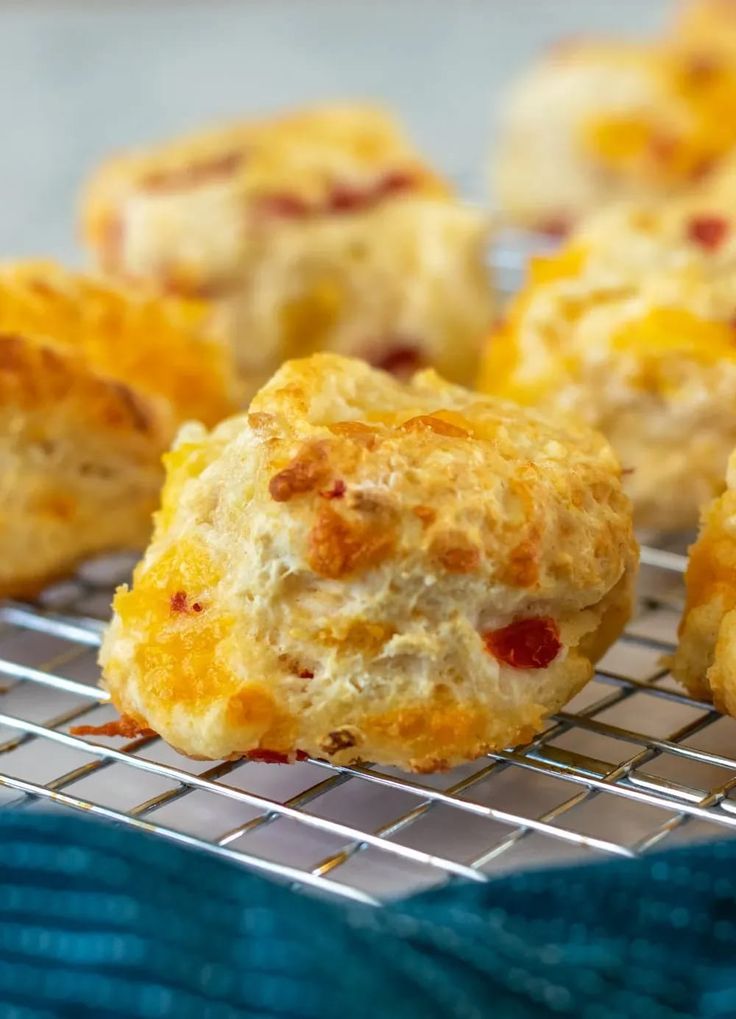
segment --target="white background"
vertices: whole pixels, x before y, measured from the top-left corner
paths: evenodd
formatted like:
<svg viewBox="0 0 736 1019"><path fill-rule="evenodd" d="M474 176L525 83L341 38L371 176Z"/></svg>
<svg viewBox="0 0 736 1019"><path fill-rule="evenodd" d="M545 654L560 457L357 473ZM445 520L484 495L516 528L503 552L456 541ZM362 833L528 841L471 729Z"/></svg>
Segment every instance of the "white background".
<svg viewBox="0 0 736 1019"><path fill-rule="evenodd" d="M649 32L666 21L666 0L93 0L0 0L0 258L46 254L78 261L75 239L75 207L79 186L90 167L111 149L176 133L217 118L268 111L320 99L358 97L384 99L404 117L417 141L443 170L459 180L470 197L482 195L482 168L503 83L541 47L561 35L614 30L628 35Z"/></svg>

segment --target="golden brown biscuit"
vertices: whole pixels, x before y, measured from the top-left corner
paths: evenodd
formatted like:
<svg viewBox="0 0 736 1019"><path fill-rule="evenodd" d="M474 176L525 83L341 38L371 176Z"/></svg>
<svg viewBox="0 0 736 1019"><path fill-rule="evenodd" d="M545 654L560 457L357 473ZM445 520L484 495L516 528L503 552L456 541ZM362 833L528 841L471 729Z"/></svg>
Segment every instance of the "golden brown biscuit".
<svg viewBox="0 0 736 1019"><path fill-rule="evenodd" d="M672 672L695 697L713 700L719 710L736 716L736 455L732 455L729 462L726 491L704 511L699 537L691 548L686 578L687 600L680 628L680 641L672 663Z"/></svg>
<svg viewBox="0 0 736 1019"><path fill-rule="evenodd" d="M109 272L153 284L161 290L214 298L228 321L243 377L255 389L287 358L325 349L363 357L376 365L403 374L430 363L457 380L469 381L476 367L480 341L492 315L491 294L484 259L485 217L455 200L446 184L428 169L392 119L378 108L354 106L326 106L260 122L236 124L109 160L94 176L87 189L83 212L85 238L98 263Z"/></svg>
<svg viewBox="0 0 736 1019"><path fill-rule="evenodd" d="M179 423L191 415L214 424L235 407L234 378L225 344L210 333L209 310L193 303L127 292L63 270L47 262L0 266L0 595L29 595L91 553L118 547L139 547L146 544L162 478L160 459Z"/></svg>
<svg viewBox="0 0 736 1019"><path fill-rule="evenodd" d="M561 251L549 257L531 259L527 284L513 302L505 321L488 340L479 383L479 389L553 412L577 415L606 434L628 473L626 483L638 525L657 530L679 530L696 525L699 508L720 491L727 457L736 440L736 219L714 212L710 204L688 200L658 208L626 203L601 212L583 224Z"/></svg>
<svg viewBox="0 0 736 1019"><path fill-rule="evenodd" d="M406 385L356 360L325 354L286 363L253 401L248 415L231 419L210 432L188 425L166 459L168 475L152 543L135 573L132 588L119 588L101 656L105 684L128 727L152 728L184 753L203 758L248 756L281 761L306 753L345 764L362 758L421 772L440 769L528 739L590 678L593 662L618 634L628 614L636 557L628 501L621 491L618 464L604 439L585 427L558 424L511 404L478 396L426 370Z"/></svg>
<svg viewBox="0 0 736 1019"><path fill-rule="evenodd" d="M492 187L502 213L510 220L534 229L563 232L584 215L616 199L648 199L684 193L701 181L736 144L736 65L732 59L684 42L638 45L615 41L574 40L552 50L516 83L509 95L491 171Z"/></svg>

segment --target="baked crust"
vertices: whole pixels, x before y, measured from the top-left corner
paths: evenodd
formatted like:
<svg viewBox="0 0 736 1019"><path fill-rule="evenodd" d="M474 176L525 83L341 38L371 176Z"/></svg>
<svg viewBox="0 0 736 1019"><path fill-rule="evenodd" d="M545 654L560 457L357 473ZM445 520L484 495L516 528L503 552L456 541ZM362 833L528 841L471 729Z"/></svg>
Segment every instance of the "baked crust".
<svg viewBox="0 0 736 1019"><path fill-rule="evenodd" d="M298 751L344 763L364 758L421 772L447 767L528 738L591 677L592 661L617 635L628 613L636 558L628 501L621 491L618 465L605 441L587 428L554 423L511 404L485 399L424 371L406 386L356 360L325 354L287 363L255 398L247 415L229 420L211 432L186 427L167 459L167 478L153 540L129 589L119 588L101 655L104 680L118 709L193 757L216 758L268 752L293 759Z"/></svg>

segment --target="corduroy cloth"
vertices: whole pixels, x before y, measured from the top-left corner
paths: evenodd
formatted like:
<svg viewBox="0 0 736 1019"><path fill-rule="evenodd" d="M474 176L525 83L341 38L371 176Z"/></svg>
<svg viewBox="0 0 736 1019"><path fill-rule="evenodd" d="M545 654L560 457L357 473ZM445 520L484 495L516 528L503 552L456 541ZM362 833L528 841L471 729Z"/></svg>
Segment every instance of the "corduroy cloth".
<svg viewBox="0 0 736 1019"><path fill-rule="evenodd" d="M378 908L327 902L291 892L223 861L132 831L69 816L0 812L0 1016L4 1019L44 1019L61 1016L101 1019L239 1019L243 1017L428 1019L525 1019L566 1016L578 1019L662 1019L736 1016L736 842L719 842L626 860L513 875L484 884L457 884Z"/></svg>

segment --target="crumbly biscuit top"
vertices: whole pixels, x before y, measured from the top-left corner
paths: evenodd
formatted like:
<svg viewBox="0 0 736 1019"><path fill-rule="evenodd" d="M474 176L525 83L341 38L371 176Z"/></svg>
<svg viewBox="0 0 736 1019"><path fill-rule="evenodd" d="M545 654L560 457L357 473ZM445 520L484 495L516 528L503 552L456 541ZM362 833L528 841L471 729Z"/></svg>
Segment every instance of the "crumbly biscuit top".
<svg viewBox="0 0 736 1019"><path fill-rule="evenodd" d="M439 584L478 583L497 594L496 612L511 615L530 598L578 609L598 601L621 576L629 553L628 504L620 489L620 471L611 449L599 435L584 427L553 423L531 411L482 397L444 382L432 371L422 372L406 385L355 360L325 354L287 363L253 400L249 414L225 421L210 434L186 429L168 460L168 478L151 553L139 568L136 585L140 590L151 561L160 560L167 545L176 557L178 536L202 527L235 533L247 521L250 536L263 527L273 533L273 558L284 557L289 569L340 582L359 579L374 568L440 575Z"/></svg>

